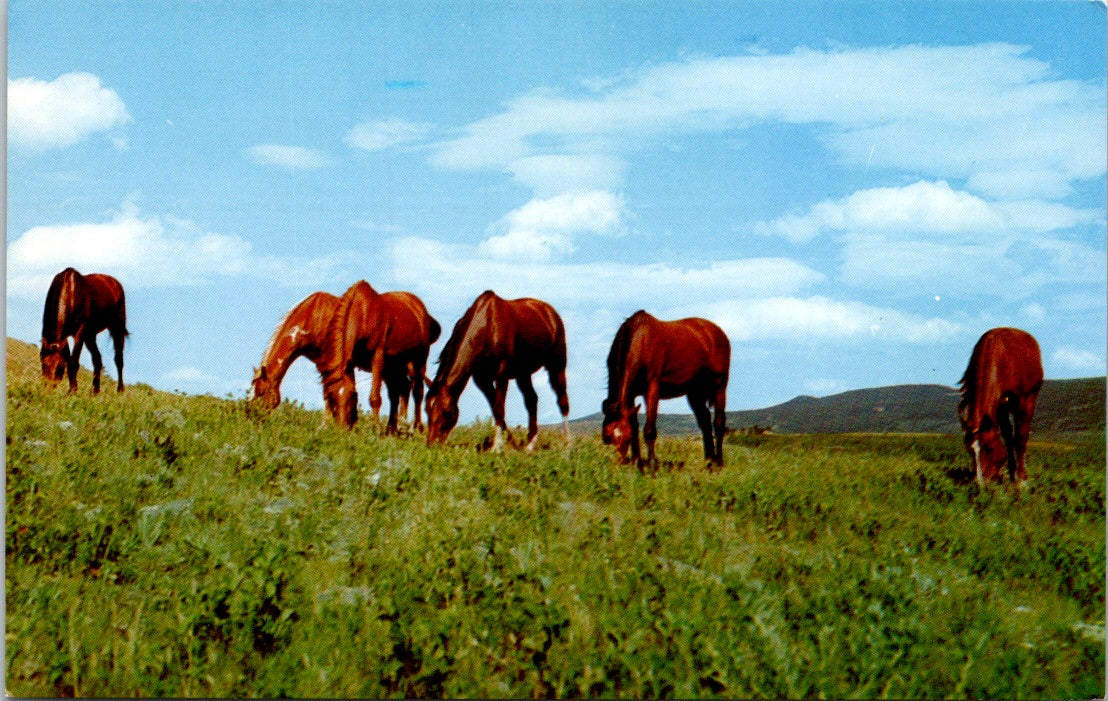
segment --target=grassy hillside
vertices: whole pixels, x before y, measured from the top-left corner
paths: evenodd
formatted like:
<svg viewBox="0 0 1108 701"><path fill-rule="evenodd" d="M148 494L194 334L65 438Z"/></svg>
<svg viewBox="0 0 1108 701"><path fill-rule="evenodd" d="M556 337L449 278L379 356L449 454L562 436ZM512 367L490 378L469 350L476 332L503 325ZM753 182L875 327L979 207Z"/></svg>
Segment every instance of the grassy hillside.
<svg viewBox="0 0 1108 701"><path fill-rule="evenodd" d="M821 398L801 396L779 405L764 409L727 412L728 426L733 428L768 427L779 433L957 433L960 429L956 413L961 396L957 388L934 385L901 385L851 391ZM1033 426L1035 431L1051 432L1100 431L1105 430L1105 377L1067 380L1046 380L1041 391ZM659 416L659 432L671 434L694 434L699 431L691 413ZM595 414L572 422L578 432L599 431L601 416Z"/></svg>
<svg viewBox="0 0 1108 701"><path fill-rule="evenodd" d="M965 453L956 436L735 436L726 444L727 468L711 474L700 467L698 440L661 439L660 456L674 464L652 476L615 463L595 436L578 437L570 447L550 433L536 454L476 452L488 425L459 428L446 448L428 449L420 437L382 439L368 422L343 432L317 413L286 404L262 417L241 402L161 393L140 385L94 397L45 391L31 370L10 372L7 400L6 692L18 696L566 697L855 697L1090 698L1104 695L1105 436L1033 444L1026 491L962 483Z"/></svg>

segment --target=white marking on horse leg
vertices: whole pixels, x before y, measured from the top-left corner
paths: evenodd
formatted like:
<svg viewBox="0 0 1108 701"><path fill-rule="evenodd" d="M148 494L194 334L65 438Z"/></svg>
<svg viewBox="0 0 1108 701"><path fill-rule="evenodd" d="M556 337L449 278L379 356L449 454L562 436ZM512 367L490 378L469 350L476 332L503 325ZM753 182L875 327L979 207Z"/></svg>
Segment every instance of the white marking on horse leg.
<svg viewBox="0 0 1108 701"><path fill-rule="evenodd" d="M570 431L568 424L568 417L563 417L563 431L567 444L572 442Z"/></svg>
<svg viewBox="0 0 1108 701"><path fill-rule="evenodd" d="M984 486L984 482L983 473L981 465L981 448L980 439L976 439L972 444L971 447L974 457L974 464L976 472L976 480L979 486Z"/></svg>
<svg viewBox="0 0 1108 701"><path fill-rule="evenodd" d="M525 451L529 453L534 451L534 449L537 443L538 437L537 432L534 437L529 441L525 447Z"/></svg>
<svg viewBox="0 0 1108 701"><path fill-rule="evenodd" d="M502 433L501 429L498 425L495 429L494 438L493 444L490 450L497 453L502 452L503 447L502 440Z"/></svg>

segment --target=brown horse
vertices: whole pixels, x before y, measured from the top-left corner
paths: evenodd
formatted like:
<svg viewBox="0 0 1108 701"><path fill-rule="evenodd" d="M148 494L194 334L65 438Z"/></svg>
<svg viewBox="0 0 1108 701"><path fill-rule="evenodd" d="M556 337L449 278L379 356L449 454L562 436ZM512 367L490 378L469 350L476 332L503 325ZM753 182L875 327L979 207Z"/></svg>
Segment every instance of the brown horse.
<svg viewBox="0 0 1108 701"><path fill-rule="evenodd" d="M40 358L43 377L52 384L59 382L68 370L69 393L77 391L77 373L83 346L87 344L93 363L93 393L99 393L102 364L102 357L96 343L96 335L106 329L110 332L114 347L114 359L118 374L117 391L123 393L123 353L125 340L127 336L125 295L121 284L113 277L101 274L82 275L73 268L67 268L55 276L48 291L44 309ZM71 353L67 340L73 337L73 348Z"/></svg>
<svg viewBox="0 0 1108 701"><path fill-rule="evenodd" d="M1038 394L1043 383L1043 372L1039 345L1032 335L1015 328L997 328L986 332L975 345L967 368L961 380L962 399L959 405L959 418L965 434L965 445L970 454L978 483L983 485L986 480L1000 481L1002 465L1007 464L1009 479L1021 483L1026 480L1025 455Z"/></svg>
<svg viewBox="0 0 1108 701"><path fill-rule="evenodd" d="M602 407L603 416L602 441L615 446L622 462L627 462L627 449L631 448L631 458L641 465L637 417L639 406L634 404L635 396L644 396L647 405L643 437L647 445L647 466L657 468L654 445L657 435L656 424L659 400L687 396L703 436L705 459L722 468L724 461L722 443L726 429L725 407L730 361L729 339L717 325L704 319L692 318L662 322L641 309L624 321L618 330L608 356L608 396ZM714 423L708 408L715 408Z"/></svg>
<svg viewBox="0 0 1108 701"><path fill-rule="evenodd" d="M380 389L383 381L389 393L390 408L386 434L397 433L398 408L410 391L413 398L416 431L422 428L423 379L430 347L439 337L442 329L417 296L407 292L378 293L364 280L354 284L344 293L327 328L323 356L319 362L327 408L336 421L349 428L357 420L357 398L354 367L368 369L372 374L370 405L376 420L382 404Z"/></svg>
<svg viewBox="0 0 1108 701"><path fill-rule="evenodd" d="M324 370L320 363L326 340L326 332L340 301L338 297L326 292L314 292L289 311L278 325L264 352L260 366L255 370L251 385L251 400L268 409L275 409L281 402L280 386L290 366L300 357L304 357L314 363L322 378ZM407 402L410 391L404 388L414 381L422 382L422 377L414 378L409 376L413 369L410 363L403 371L405 385L396 389L400 396L399 416L406 416ZM399 374L393 367L397 361L386 356L385 378L395 377ZM356 359L355 366L360 369L369 370L369 362L359 364ZM421 414L417 412L414 423L418 426L422 426Z"/></svg>
<svg viewBox="0 0 1108 701"><path fill-rule="evenodd" d="M428 390L428 444L444 443L459 418L458 400L471 376L490 404L496 426L493 450L501 450L501 433L506 433L509 444L515 445L505 423L505 401L509 381L515 379L524 401L529 417L526 450L533 449L538 435L537 412L538 399L530 375L545 366L563 418L563 428L568 441L569 400L566 391L566 370L567 355L564 325L559 315L548 303L532 298L504 300L491 291L484 291L474 302L457 323L439 358L438 371Z"/></svg>

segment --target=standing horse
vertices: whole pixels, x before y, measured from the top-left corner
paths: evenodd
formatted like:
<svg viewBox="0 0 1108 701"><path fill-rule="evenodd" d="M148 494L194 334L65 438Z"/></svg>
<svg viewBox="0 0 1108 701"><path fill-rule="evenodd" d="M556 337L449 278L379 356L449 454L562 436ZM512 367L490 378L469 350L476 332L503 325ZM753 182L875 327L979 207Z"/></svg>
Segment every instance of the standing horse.
<svg viewBox="0 0 1108 701"><path fill-rule="evenodd" d="M251 400L268 409L275 409L281 402L280 386L286 373L295 360L304 357L314 363L322 378L324 371L321 363L328 327L341 299L327 292L314 292L288 312L278 325L265 350L259 367L255 370L251 385ZM422 377L412 379L409 375L413 370L410 363L401 371L395 369L396 360L386 356L386 366L384 374L387 378L403 373L407 384L417 379L422 383ZM402 391L400 395L399 415L406 415L406 407L409 391ZM417 428L422 426L421 412L416 412L415 423ZM365 370L369 369L369 362L355 363L355 367Z"/></svg>
<svg viewBox="0 0 1108 701"><path fill-rule="evenodd" d="M501 450L501 433L506 433L509 444L515 445L504 419L508 381L515 379L528 411L529 419L526 449L532 450L538 437L537 398L530 375L545 366L563 418L563 428L568 441L569 400L566 391L566 370L567 355L564 325L559 315L548 303L532 298L505 300L491 291L484 291L474 302L457 323L440 356L438 370L428 390L428 444L444 443L459 418L458 400L471 376L490 404L496 426L493 451Z"/></svg>
<svg viewBox="0 0 1108 701"><path fill-rule="evenodd" d="M1007 464L1009 479L1021 483L1026 480L1025 455L1038 394L1043 383L1043 372L1039 345L1032 335L1015 328L997 328L986 332L975 345L967 368L961 380L962 396L958 411L961 425L965 433L965 445L971 456L978 483L983 485L986 480L1001 480L1001 466Z"/></svg>
<svg viewBox="0 0 1108 701"><path fill-rule="evenodd" d="M439 337L442 329L417 296L407 292L378 293L364 280L354 284L344 293L327 328L323 356L319 362L327 407L334 418L349 429L357 420L357 398L354 367L368 369L372 374L370 405L376 421L382 404L380 389L383 381L389 393L390 408L386 434L397 433L398 406L411 391L415 413L414 425L417 430L422 428L423 379L430 347Z"/></svg>
<svg viewBox="0 0 1108 701"><path fill-rule="evenodd" d="M278 325L263 354L260 366L256 369L252 382L252 400L269 409L275 408L281 403L280 386L288 369L296 359L302 356L317 364L322 356L327 328L339 303L339 298L326 292L314 292L288 312Z"/></svg>
<svg viewBox="0 0 1108 701"><path fill-rule="evenodd" d="M101 274L82 275L73 268L67 268L55 276L47 293L44 310L40 358L43 377L52 384L59 382L68 370L69 393L77 391L77 373L83 346L87 344L93 363L93 393L99 393L102 364L102 357L96 343L96 334L106 329L110 332L114 348L114 359L118 374L117 391L123 393L123 354L125 339L128 334L126 327L126 307L123 287L114 277ZM67 340L73 337L73 348L71 353Z"/></svg>
<svg viewBox="0 0 1108 701"><path fill-rule="evenodd" d="M630 446L632 459L641 464L637 417L639 406L633 404L635 397L644 396L647 405L643 437L647 445L647 465L653 469L657 464L655 456L656 424L659 400L686 395L703 436L705 459L721 468L724 462L722 441L726 430L725 406L730 362L730 346L728 338L717 325L704 319L692 318L662 322L641 309L624 321L618 330L608 356L608 395L602 406L603 418L602 441L615 446L623 463ZM708 409L711 405L715 410L714 423Z"/></svg>

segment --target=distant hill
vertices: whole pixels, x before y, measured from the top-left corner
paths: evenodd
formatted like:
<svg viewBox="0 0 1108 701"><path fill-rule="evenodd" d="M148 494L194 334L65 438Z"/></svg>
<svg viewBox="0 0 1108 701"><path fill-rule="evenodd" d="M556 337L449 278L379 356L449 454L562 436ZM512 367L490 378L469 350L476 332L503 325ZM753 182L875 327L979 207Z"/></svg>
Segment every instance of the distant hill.
<svg viewBox="0 0 1108 701"><path fill-rule="evenodd" d="M961 396L957 388L938 385L899 385L850 391L826 397L799 396L782 404L763 409L727 412L728 427L738 429L755 426L769 428L778 433L960 433L956 409ZM1070 431L1105 430L1105 377L1066 380L1046 380L1040 394L1033 426L1036 431ZM698 433L695 420L691 414L667 414L659 416L659 431L667 434ZM599 430L602 416L598 413L570 422L574 431L584 432Z"/></svg>

